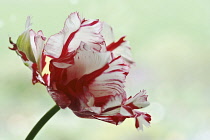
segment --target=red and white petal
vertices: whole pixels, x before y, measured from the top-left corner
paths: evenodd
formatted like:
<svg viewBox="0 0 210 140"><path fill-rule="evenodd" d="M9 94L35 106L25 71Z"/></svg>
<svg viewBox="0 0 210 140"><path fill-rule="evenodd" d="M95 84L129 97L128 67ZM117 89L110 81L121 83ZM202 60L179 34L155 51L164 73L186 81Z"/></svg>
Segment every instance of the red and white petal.
<svg viewBox="0 0 210 140"><path fill-rule="evenodd" d="M90 46L85 45L87 44L81 43L80 47L77 51L77 53L74 57L74 64L71 66L67 68L67 83L72 80L76 78L76 79L80 79L83 76L91 73L99 69L100 69L106 65L109 61L111 59L110 52L100 53L93 51Z"/></svg>
<svg viewBox="0 0 210 140"><path fill-rule="evenodd" d="M31 69L32 69L32 64L34 63L30 61L27 57L25 53L19 50L18 49L17 45L14 43L13 42L11 39L11 36L9 39L10 44L14 45L13 46L12 49L10 46L9 49L15 51L17 54L18 55L20 56L24 64Z"/></svg>
<svg viewBox="0 0 210 140"><path fill-rule="evenodd" d="M129 64L129 65L134 63L134 61L132 59L131 55L130 46L127 40L126 42L124 39L125 37L126 36L122 37L116 42L112 42L109 46L108 44L107 49L108 51L112 51L115 57L119 56L123 56L122 57L127 64Z"/></svg>
<svg viewBox="0 0 210 140"><path fill-rule="evenodd" d="M39 82L40 83L46 86L48 82L47 77L48 79L48 74L46 74L42 76L39 70L38 71L38 67L37 63L33 63L31 67L30 68L32 71L32 83L35 84Z"/></svg>
<svg viewBox="0 0 210 140"><path fill-rule="evenodd" d="M107 109L108 109L121 106L123 101L123 96L122 98L121 94L118 94L111 96L109 100L106 104L106 105L103 106L103 111Z"/></svg>
<svg viewBox="0 0 210 140"><path fill-rule="evenodd" d="M123 101L124 100L122 95L120 94L115 94L117 95L110 96L110 97L107 103L103 106L102 115L106 115L113 116L119 113L120 111L121 106Z"/></svg>
<svg viewBox="0 0 210 140"><path fill-rule="evenodd" d="M84 98L80 98L80 111L82 114L86 114L81 112L90 112L94 114L101 114L102 110L101 107L98 107L94 106L94 97L93 96L89 96L89 94L87 95L85 95L85 100Z"/></svg>
<svg viewBox="0 0 210 140"><path fill-rule="evenodd" d="M122 96L125 98L124 84L125 78L128 73L128 66L124 64L123 65L123 60L119 57L117 58L116 58L109 63L109 67L103 73L97 77L95 79L89 86L89 90L95 97L99 97L111 95L116 95L118 94Z"/></svg>
<svg viewBox="0 0 210 140"><path fill-rule="evenodd" d="M96 119L110 123L117 125L121 124L126 118L126 117L118 115L119 116L100 116L94 115L93 117Z"/></svg>
<svg viewBox="0 0 210 140"><path fill-rule="evenodd" d="M81 19L78 13L72 13L67 19L65 22L65 24L63 29L61 32L50 37L45 47L46 53L48 55L54 58L57 58L61 56L61 55L65 55L68 51L69 52L76 50L79 46L82 41L88 45L91 45L92 48L95 48L95 50L99 50L101 47L97 44L102 44L104 40L103 39L102 35L100 33L102 26L101 22L98 21L100 20L87 20Z"/></svg>
<svg viewBox="0 0 210 140"><path fill-rule="evenodd" d="M138 130L143 130L143 126L149 127L150 126L151 116L149 114L141 113L137 113L137 116L135 118L135 125Z"/></svg>
<svg viewBox="0 0 210 140"><path fill-rule="evenodd" d="M73 38L69 44L68 49L68 51L72 51L76 49L77 49L81 42L83 42L88 45L96 49L94 50L98 50L102 47L98 45L101 44L105 41L100 33L102 28L102 23L98 20L85 20L81 25L81 26L77 32L75 32L75 34Z"/></svg>
<svg viewBox="0 0 210 140"><path fill-rule="evenodd" d="M129 45L128 41L124 41L126 42L121 43L119 47L118 47L114 50L113 51L114 55L119 56L119 55L122 56L122 57L125 61L127 64L133 64L134 62L131 55L130 45Z"/></svg>
<svg viewBox="0 0 210 140"><path fill-rule="evenodd" d="M45 54L49 56L50 57L54 58L58 58L61 54L63 47L64 39L64 35L61 31L60 33L54 35L49 38L46 44L44 50L45 48Z"/></svg>
<svg viewBox="0 0 210 140"><path fill-rule="evenodd" d="M114 36L112 27L107 24L104 22L103 23L103 28L101 32L102 35L105 41L106 45L107 46L111 44L113 41L114 43Z"/></svg>
<svg viewBox="0 0 210 140"><path fill-rule="evenodd" d="M74 56L76 55L76 51L72 52L67 53L65 57L58 58L56 59L52 59L52 61L53 65L57 67L58 68L67 68L74 64Z"/></svg>
<svg viewBox="0 0 210 140"><path fill-rule="evenodd" d="M123 116L133 116L133 111L130 107L126 106L121 106L120 110L120 114Z"/></svg>
<svg viewBox="0 0 210 140"><path fill-rule="evenodd" d="M60 57L61 54L63 49L64 44L66 43L70 35L79 29L81 24L81 20L78 13L76 12L71 14L70 14L68 18L66 20L64 24L64 27L61 32L60 32L56 34L51 36L48 40L45 47L46 55L50 56L54 58L56 58ZM73 35L72 38L73 40ZM71 41L70 39L69 41ZM77 45L76 47L78 47Z"/></svg>
<svg viewBox="0 0 210 140"><path fill-rule="evenodd" d="M30 30L30 38L31 46L36 62L40 61L40 58L42 55L43 50L44 46L44 42L46 38L44 36L42 32L43 31L38 31L38 33L36 33L32 30Z"/></svg>
<svg viewBox="0 0 210 140"><path fill-rule="evenodd" d="M148 95L146 95L146 91L144 90L141 91L135 95L136 96L130 98L126 101L124 105L128 106L134 109L138 109L146 107L150 104L147 100Z"/></svg>
<svg viewBox="0 0 210 140"><path fill-rule="evenodd" d="M64 27L62 31L64 34L64 41L66 42L70 34L71 34L79 29L81 25L81 23L84 19L81 18L79 14L80 13L75 12L73 13L71 13L68 17L65 22Z"/></svg>

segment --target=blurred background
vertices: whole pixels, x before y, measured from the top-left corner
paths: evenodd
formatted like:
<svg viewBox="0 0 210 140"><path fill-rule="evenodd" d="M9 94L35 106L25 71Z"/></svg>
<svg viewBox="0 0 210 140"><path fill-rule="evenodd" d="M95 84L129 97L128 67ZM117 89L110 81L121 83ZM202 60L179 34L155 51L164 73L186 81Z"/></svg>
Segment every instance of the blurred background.
<svg viewBox="0 0 210 140"><path fill-rule="evenodd" d="M77 11L84 17L88 19L99 19L108 23L113 27L116 39L124 35L126 35L132 47L133 56L136 63L127 78L126 89L128 96L136 94L140 89L146 89L149 95L149 100L152 105L142 110L152 115L151 127L145 128L143 132L138 132L135 128L133 119L127 119L125 122L118 126L95 120L82 119L77 117L68 109L60 111L48 122L37 136L36 140L146 140L207 140L210 136L210 112L209 108L210 104L210 76L209 72L210 68L210 1L206 0L178 0L174 1L164 0L107 0L105 1L99 0L13 0L0 0L0 82L0 140L23 140L35 124L43 115L47 111L55 104L43 86L39 84L35 85L31 85L31 72L28 68L24 66L20 58L13 52L8 49L9 43L7 38L11 37L15 43L17 38L24 30L25 22L27 16L32 16L32 27L35 31L42 30L46 37L56 33L62 29L65 20L70 13Z"/></svg>

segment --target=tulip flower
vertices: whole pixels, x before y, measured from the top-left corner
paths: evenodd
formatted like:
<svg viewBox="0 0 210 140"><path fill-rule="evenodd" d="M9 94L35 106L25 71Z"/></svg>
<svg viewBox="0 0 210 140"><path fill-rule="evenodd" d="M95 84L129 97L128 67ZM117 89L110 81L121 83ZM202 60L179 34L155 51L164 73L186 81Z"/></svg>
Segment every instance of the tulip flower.
<svg viewBox="0 0 210 140"><path fill-rule="evenodd" d="M149 105L147 98L146 91L142 90L133 97L127 97L126 92L124 89L124 82L134 61L132 60L129 43L125 40L125 36L121 37L119 40L115 41L112 28L105 23L98 20L88 20L80 16L79 13L76 12L69 15L65 22L62 30L56 34L52 35L46 40L41 30L36 33L30 28L30 18L27 19L26 24L26 29L19 37L16 44L9 40L13 46L12 50L15 50L25 63L33 72L33 84L39 82L46 87L50 95L56 103L58 108L70 108L76 116L83 118L96 119L117 125L123 122L127 118L135 118L135 127L139 130L143 130L143 125L148 127L152 117L148 114L137 110L145 107Z"/></svg>

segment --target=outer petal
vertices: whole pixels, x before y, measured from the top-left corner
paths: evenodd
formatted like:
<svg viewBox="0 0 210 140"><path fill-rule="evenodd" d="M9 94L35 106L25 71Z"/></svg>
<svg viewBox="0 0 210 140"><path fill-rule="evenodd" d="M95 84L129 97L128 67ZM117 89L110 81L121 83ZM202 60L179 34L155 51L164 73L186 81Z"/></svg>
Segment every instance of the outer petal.
<svg viewBox="0 0 210 140"><path fill-rule="evenodd" d="M58 58L61 54L63 48L64 40L64 33L60 32L60 33L54 35L49 38L45 46L45 54L53 58Z"/></svg>
<svg viewBox="0 0 210 140"><path fill-rule="evenodd" d="M111 44L113 41L114 43L114 36L112 27L107 24L108 23L103 22L103 28L101 32L102 36L103 36L107 46Z"/></svg>
<svg viewBox="0 0 210 140"><path fill-rule="evenodd" d="M122 37L116 42L112 42L109 46L108 44L107 49L108 51L112 51L114 55L114 56L118 57L116 56L122 56L122 57L125 61L128 64L132 64L135 62L132 59L131 55L130 46L127 40L126 42L124 39L125 37L126 36Z"/></svg>
<svg viewBox="0 0 210 140"><path fill-rule="evenodd" d="M130 64L134 63L132 59L130 50L130 46L128 42L124 40L125 37L124 36L120 38L117 42L113 42L116 40L114 40L114 36L113 32L112 27L105 23L103 23L103 31L102 29L101 33L103 36L107 46L107 50L110 51L112 51L116 57L118 56L122 56L125 61L129 64Z"/></svg>
<svg viewBox="0 0 210 140"><path fill-rule="evenodd" d="M77 12L70 14L68 18L66 20L64 24L64 27L61 32L54 35L49 38L46 44L45 48L46 54L54 58L58 58L61 54L63 49L63 47L65 43L71 34L72 34L79 29L81 25L81 21L82 21L79 16Z"/></svg>
<svg viewBox="0 0 210 140"><path fill-rule="evenodd" d="M35 63L35 60L33 52L31 47L30 32L29 27L30 29L31 24L30 17L28 17L26 21L25 28L26 28L24 32L18 37L16 45L17 45L17 49L25 54L28 60L34 63Z"/></svg>
<svg viewBox="0 0 210 140"><path fill-rule="evenodd" d="M12 43L13 47L11 49L10 47L8 48L14 51L16 51L16 53L20 56L23 61L25 65L31 69L33 63L29 60L24 52L20 51L15 43L14 44L12 40L11 40L11 36L9 39L11 45Z"/></svg>
<svg viewBox="0 0 210 140"><path fill-rule="evenodd" d="M39 31L36 33L32 30L30 30L30 40L31 46L35 60L38 66L38 68L40 71L41 73L43 66L44 68L43 64L42 59L45 59L45 56L41 55L43 54L44 42L46 38L44 36L42 32L43 31Z"/></svg>
<svg viewBox="0 0 210 140"><path fill-rule="evenodd" d="M50 37L45 47L46 53L48 55L54 58L57 58L63 56L68 52L70 52L76 50L79 46L82 41L88 45L91 45L92 48L96 48L97 51L101 47L96 44L102 44L104 40L100 34L101 29L102 27L101 23L97 20L87 20L81 19L78 13L72 13L66 20L63 30L61 32Z"/></svg>

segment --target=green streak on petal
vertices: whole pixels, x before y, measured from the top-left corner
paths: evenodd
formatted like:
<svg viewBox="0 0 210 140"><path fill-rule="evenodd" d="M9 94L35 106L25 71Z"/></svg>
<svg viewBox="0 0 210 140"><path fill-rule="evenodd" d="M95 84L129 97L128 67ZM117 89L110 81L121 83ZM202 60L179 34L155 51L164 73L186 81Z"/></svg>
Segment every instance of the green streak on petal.
<svg viewBox="0 0 210 140"><path fill-rule="evenodd" d="M28 67L29 67L29 64L25 63L23 64Z"/></svg>
<svg viewBox="0 0 210 140"><path fill-rule="evenodd" d="M26 57L31 61L35 63L36 63L34 55L31 47L30 38L30 34L29 30L27 30L24 32L18 37L17 42L17 44L16 42L19 51L21 51L26 54Z"/></svg>

